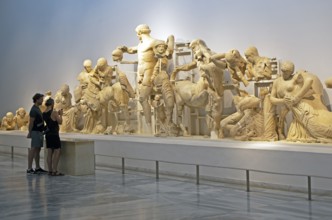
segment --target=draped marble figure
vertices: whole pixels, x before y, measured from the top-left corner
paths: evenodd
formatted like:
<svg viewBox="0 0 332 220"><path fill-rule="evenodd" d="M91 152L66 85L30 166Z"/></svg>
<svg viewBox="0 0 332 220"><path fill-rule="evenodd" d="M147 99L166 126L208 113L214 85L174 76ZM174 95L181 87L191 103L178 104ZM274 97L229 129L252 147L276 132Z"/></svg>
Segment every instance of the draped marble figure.
<svg viewBox="0 0 332 220"><path fill-rule="evenodd" d="M59 90L57 92L54 99L55 101L54 109L59 110L63 109L63 116L62 114L63 121L61 125L60 126L60 132L71 132L76 130L76 108L73 107L72 102L72 95L70 91L69 85L65 84L63 84Z"/></svg>
<svg viewBox="0 0 332 220"><path fill-rule="evenodd" d="M295 68L293 63L289 61L285 61L281 65L282 76L276 79L273 83L271 95L271 102L276 105L281 105L284 109L281 114L279 123L281 127L283 126L285 117L285 112L289 111L292 113L293 119L288 130L287 140L291 141L310 142L332 142L332 112L328 111L322 100L323 90L322 84L317 76L304 70L297 71L294 75L294 70Z"/></svg>

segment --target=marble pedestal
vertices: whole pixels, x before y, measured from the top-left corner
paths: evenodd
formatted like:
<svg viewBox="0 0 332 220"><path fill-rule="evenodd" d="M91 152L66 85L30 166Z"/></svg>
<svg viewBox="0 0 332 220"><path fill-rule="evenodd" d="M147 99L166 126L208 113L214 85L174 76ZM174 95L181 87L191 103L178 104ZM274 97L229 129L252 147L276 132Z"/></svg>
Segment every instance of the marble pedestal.
<svg viewBox="0 0 332 220"><path fill-rule="evenodd" d="M63 173L67 175L91 175L95 174L95 168L94 145L94 141L90 141L70 139L61 140L62 145L60 160L58 166L58 170ZM45 150L45 167L47 167L47 150Z"/></svg>

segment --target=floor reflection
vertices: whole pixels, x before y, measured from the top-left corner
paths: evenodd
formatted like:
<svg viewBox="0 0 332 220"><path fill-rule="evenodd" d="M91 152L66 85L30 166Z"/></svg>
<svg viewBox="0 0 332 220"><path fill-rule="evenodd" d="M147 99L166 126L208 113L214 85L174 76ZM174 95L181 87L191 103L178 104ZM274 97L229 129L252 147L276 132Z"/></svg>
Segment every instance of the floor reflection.
<svg viewBox="0 0 332 220"><path fill-rule="evenodd" d="M125 175L121 175L121 170L97 170L96 175L86 176L74 176L54 177L46 175L29 175L25 174L26 162L26 157L15 157L12 162L10 155L0 155L0 193L1 197L0 204L0 220L25 219L50 219L55 220L66 219L110 219L114 220L169 219L175 220L179 219L195 219L199 220L210 219L270 219L302 220L307 219L331 219L332 213L332 197L327 197L315 195L313 202L306 200L306 194L256 188L248 194L243 188L216 182L203 182L198 186L192 181L163 176L157 181L154 175L127 171Z"/></svg>

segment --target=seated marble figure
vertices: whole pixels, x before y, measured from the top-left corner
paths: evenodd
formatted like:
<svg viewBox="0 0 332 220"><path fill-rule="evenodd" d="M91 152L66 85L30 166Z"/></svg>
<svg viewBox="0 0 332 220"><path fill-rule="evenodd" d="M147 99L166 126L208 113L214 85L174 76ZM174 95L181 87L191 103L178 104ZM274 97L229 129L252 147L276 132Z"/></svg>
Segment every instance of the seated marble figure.
<svg viewBox="0 0 332 220"><path fill-rule="evenodd" d="M2 118L1 129L4 130L15 130L16 128L16 121L14 119L14 114L11 112L7 112L5 116Z"/></svg>
<svg viewBox="0 0 332 220"><path fill-rule="evenodd" d="M14 120L15 120L17 125L17 129L22 131L26 131L28 130L29 116L24 108L20 107L22 108L19 108L16 112L16 116L15 114Z"/></svg>
<svg viewBox="0 0 332 220"><path fill-rule="evenodd" d="M79 81L79 85L75 87L74 92L75 103L79 103L83 96L86 89L88 85L89 79L89 77L92 73L93 68L92 66L92 62L90 59L86 59L83 63L83 70L78 74L77 79Z"/></svg>
<svg viewBox="0 0 332 220"><path fill-rule="evenodd" d="M59 110L63 109L63 116L62 114L63 121L61 125L60 126L60 132L71 132L76 131L76 116L77 110L76 108L72 106L72 101L71 103L72 98L72 94L70 93L70 89L68 85L67 84L63 84L59 90L57 92L54 99L55 101L54 109Z"/></svg>

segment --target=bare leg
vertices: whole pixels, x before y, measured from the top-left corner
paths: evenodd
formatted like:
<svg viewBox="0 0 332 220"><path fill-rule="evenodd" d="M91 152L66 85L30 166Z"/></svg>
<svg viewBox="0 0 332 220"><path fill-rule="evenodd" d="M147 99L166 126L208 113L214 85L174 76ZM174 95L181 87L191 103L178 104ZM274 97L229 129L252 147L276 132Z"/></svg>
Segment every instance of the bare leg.
<svg viewBox="0 0 332 220"><path fill-rule="evenodd" d="M40 168L39 161L40 157L39 156L40 148L32 147L29 152L28 155L28 169L32 169L33 159L35 159L36 168Z"/></svg>
<svg viewBox="0 0 332 220"><path fill-rule="evenodd" d="M41 148L35 148L35 154L34 152L35 155L34 156L36 165L36 169L41 168L40 165L40 154Z"/></svg>
<svg viewBox="0 0 332 220"><path fill-rule="evenodd" d="M56 172L57 170L58 165L60 157L61 151L61 150L59 147L58 149L54 149L53 158L53 172Z"/></svg>
<svg viewBox="0 0 332 220"><path fill-rule="evenodd" d="M289 110L285 107L282 107L280 111L279 119L278 124L278 130L279 140L284 140L285 138L284 129L285 119L287 114Z"/></svg>
<svg viewBox="0 0 332 220"><path fill-rule="evenodd" d="M178 105L178 123L180 128L183 132L183 136L190 136L188 132L183 124L183 117L182 119L183 110L184 106L182 105Z"/></svg>
<svg viewBox="0 0 332 220"><path fill-rule="evenodd" d="M47 159L48 171L51 172L53 171L52 166L52 159L53 149L49 148L48 149Z"/></svg>
<svg viewBox="0 0 332 220"><path fill-rule="evenodd" d="M151 108L147 100L147 99L145 100L141 100L140 102L142 106L143 110L143 111L145 118L146 123L150 125L151 123Z"/></svg>
<svg viewBox="0 0 332 220"><path fill-rule="evenodd" d="M151 93L152 88L151 86L147 86L141 85L139 97L139 100L142 106L144 115L145 117L146 123L149 125L151 125L151 107L149 103L148 104L148 99Z"/></svg>
<svg viewBox="0 0 332 220"><path fill-rule="evenodd" d="M166 123L164 123L168 126L171 124L172 120L173 110L174 106L172 107L166 107Z"/></svg>
<svg viewBox="0 0 332 220"><path fill-rule="evenodd" d="M33 148L29 148L28 151L28 168L29 170L32 169L32 165L34 156L34 152Z"/></svg>

